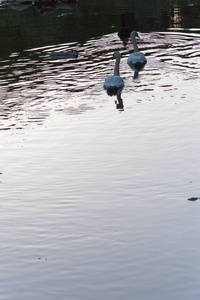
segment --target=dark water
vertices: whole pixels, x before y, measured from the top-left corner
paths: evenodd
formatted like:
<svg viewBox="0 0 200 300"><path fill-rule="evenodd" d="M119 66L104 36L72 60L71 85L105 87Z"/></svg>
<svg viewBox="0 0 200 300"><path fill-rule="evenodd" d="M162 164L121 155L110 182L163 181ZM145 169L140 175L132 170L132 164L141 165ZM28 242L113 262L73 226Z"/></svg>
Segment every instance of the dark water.
<svg viewBox="0 0 200 300"><path fill-rule="evenodd" d="M198 1L149 1L144 5L139 1L116 1L111 0L107 1L89 1L83 0L75 4L68 5L66 9L56 9L55 5L45 5L38 7L38 4L25 6L9 5L2 5L0 12L0 51L1 57L8 57L10 53L17 52L21 52L28 48L38 47L69 42L75 42L84 43L90 38L99 36L118 31L121 25L121 14L125 12L126 25L131 27L135 30L145 32L167 30L170 28L198 29L200 26L200 6ZM16 11L17 9L23 11Z"/></svg>
<svg viewBox="0 0 200 300"><path fill-rule="evenodd" d="M199 130L200 126L199 110L200 48L199 3L194 1L146 1L145 5L140 1L92 1L79 1L75 6L62 9L30 6L24 9L2 4L0 12L0 216L1 229L0 234L0 299L18 300L27 299L117 300L126 299L151 300L188 299L199 300L200 289L199 244L199 201L191 202L186 199L200 196L199 184L200 172ZM137 79L133 77L133 72L127 65L127 59L133 47L129 40L125 45L117 36L123 12L127 23L139 32L138 45L149 61ZM103 88L104 78L112 73L114 66L113 52L119 50L122 54L120 72L125 84L121 97L124 106L124 110L117 109L116 96L109 97ZM52 53L59 51L73 51L79 55L73 58L52 58Z"/></svg>

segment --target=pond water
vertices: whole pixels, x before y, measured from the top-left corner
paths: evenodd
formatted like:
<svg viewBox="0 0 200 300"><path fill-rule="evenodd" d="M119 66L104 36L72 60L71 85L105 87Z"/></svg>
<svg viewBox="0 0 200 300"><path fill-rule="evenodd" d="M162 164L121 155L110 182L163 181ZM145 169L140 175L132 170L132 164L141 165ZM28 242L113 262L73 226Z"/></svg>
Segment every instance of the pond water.
<svg viewBox="0 0 200 300"><path fill-rule="evenodd" d="M96 0L88 13L86 2L82 1L73 10L63 9L42 16L32 7L20 12L2 4L0 12L1 35L0 82L0 133L1 141L0 172L1 256L0 291L1 299L49 299L95 300L110 299L166 300L171 299L199 299L200 289L199 243L200 201L191 202L186 199L200 196L199 180L200 172L199 130L200 126L199 80L200 64L200 30L194 15L199 8L194 2L174 7L169 27L164 28L165 16L158 20L159 11L163 11L163 5L149 24L149 15L143 19L141 7L135 11L137 28L139 32L138 45L149 61L137 79L133 77L133 71L127 66L127 59L133 47L129 40L125 45L117 35L120 25L120 15L125 10L128 21L132 15L131 0L124 5L119 0L111 15L112 1L99 4ZM125 86L121 94L123 108L118 109L116 96L110 97L103 88L104 78L113 73L115 62L113 56L114 51L121 51L120 73L124 80ZM74 58L51 58L51 52L73 51L79 55ZM184 18L184 10L195 7L194 13ZM195 27L185 27L195 23ZM148 24L148 28L140 24Z"/></svg>

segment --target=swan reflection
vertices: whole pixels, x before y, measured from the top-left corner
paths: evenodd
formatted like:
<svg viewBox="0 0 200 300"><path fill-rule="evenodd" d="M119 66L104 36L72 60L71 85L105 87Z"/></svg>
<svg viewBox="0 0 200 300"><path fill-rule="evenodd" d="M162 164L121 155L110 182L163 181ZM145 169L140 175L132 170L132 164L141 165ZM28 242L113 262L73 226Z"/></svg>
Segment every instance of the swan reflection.
<svg viewBox="0 0 200 300"><path fill-rule="evenodd" d="M117 100L115 100L116 109L118 109L120 111L124 111L124 107L123 100L121 96L122 89L118 88L120 89L116 89L114 93L114 90L112 93L108 93L108 90L107 93L109 96L117 96Z"/></svg>
<svg viewBox="0 0 200 300"><path fill-rule="evenodd" d="M121 90L119 90L117 94L117 101L115 101L116 106L116 110L117 109L120 111L124 111L124 107L123 100L121 97Z"/></svg>

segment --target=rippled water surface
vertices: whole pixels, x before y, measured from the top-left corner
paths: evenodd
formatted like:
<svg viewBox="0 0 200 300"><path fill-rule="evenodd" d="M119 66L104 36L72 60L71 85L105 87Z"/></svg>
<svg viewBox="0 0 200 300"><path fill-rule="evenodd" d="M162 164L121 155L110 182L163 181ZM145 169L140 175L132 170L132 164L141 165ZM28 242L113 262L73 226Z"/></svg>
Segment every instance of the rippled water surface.
<svg viewBox="0 0 200 300"><path fill-rule="evenodd" d="M116 34L107 35L87 41L84 45L74 43L51 46L34 49L29 49L21 54L15 53L11 54L9 59L1 61L1 108L2 124L0 129L9 129L13 127L21 128L33 122L43 123L46 118L54 111L69 114L77 114L103 106L106 101L113 102L111 98L107 97L102 87L105 77L113 73L114 66L113 51L121 50L122 58L120 69L121 75L125 81L125 88L123 92L124 104L128 103L133 98L132 104L136 101L157 100L168 99L182 103L183 99L197 96L198 90L190 95L189 91L198 87L200 65L199 60L200 49L199 44L199 33L170 32L168 33L157 33L143 34L139 43L140 50L145 52L148 59L148 66L138 79L134 81L132 71L127 68L127 59L132 47L130 41L125 48ZM51 52L70 51L77 50L78 58L65 59L51 58Z"/></svg>
<svg viewBox="0 0 200 300"><path fill-rule="evenodd" d="M0 60L0 120L1 152L0 161L1 198L0 206L1 218L0 299L93 299L136 299L140 300L199 299L200 290L199 243L199 202L186 201L191 197L199 197L200 157L199 145L200 111L199 97L200 47L198 30L173 30L163 32L140 33L139 49L145 53L148 63L137 79L133 79L133 73L126 62L132 47L130 40L125 47L115 32L91 38L84 43L74 42L25 49ZM104 78L113 73L114 65L113 53L116 49L122 53L120 72L126 83L121 95L125 109L116 109L117 98L108 96L103 87ZM77 58L51 59L51 52L75 50L78 54Z"/></svg>

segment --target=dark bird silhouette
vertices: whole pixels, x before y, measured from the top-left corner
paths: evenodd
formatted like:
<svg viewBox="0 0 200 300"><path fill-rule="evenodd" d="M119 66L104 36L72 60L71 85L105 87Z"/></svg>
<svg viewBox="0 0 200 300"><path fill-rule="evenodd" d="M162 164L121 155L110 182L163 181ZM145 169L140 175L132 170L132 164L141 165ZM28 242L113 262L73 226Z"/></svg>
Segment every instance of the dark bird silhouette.
<svg viewBox="0 0 200 300"><path fill-rule="evenodd" d="M132 33L132 28L127 26L126 27L125 15L123 12L121 15L121 27L118 33L119 38L123 41L127 41L130 37L131 31Z"/></svg>

